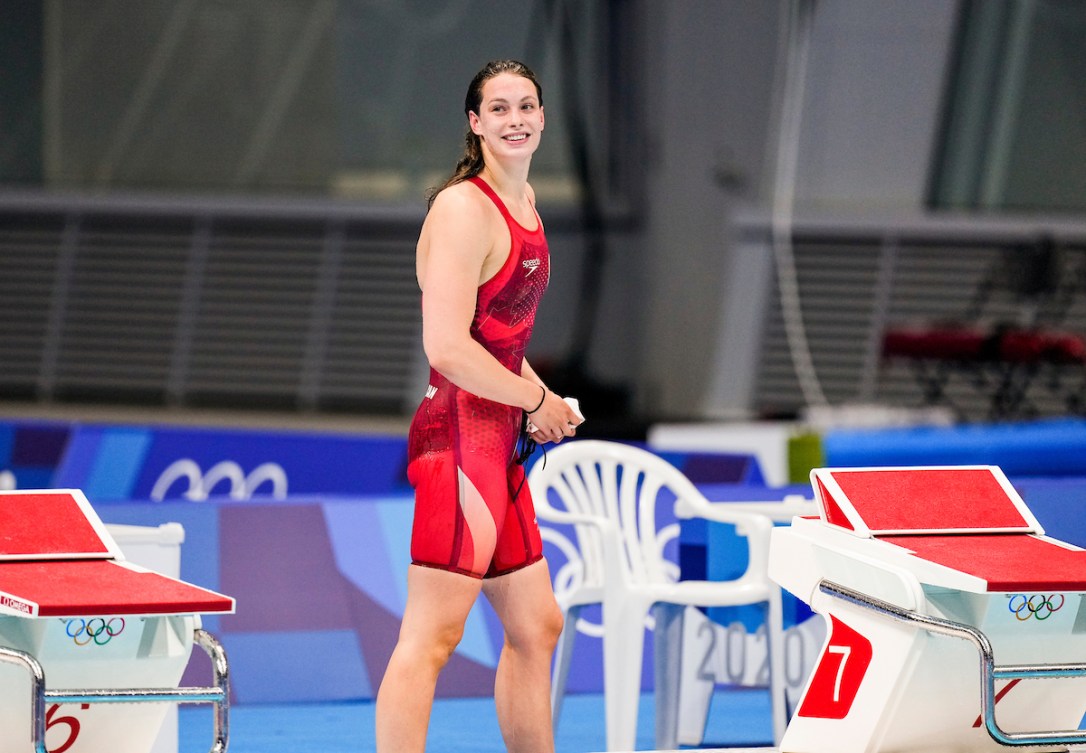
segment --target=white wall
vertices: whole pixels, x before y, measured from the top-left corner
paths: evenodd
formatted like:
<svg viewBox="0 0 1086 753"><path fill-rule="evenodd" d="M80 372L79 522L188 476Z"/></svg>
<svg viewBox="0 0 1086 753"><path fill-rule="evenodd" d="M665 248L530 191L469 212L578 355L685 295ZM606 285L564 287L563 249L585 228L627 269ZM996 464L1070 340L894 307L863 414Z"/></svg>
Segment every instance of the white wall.
<svg viewBox="0 0 1086 753"><path fill-rule="evenodd" d="M781 13L787 6L762 0L677 0L665 3L643 0L646 28L656 30L644 58L650 139L646 263L654 286L648 300L641 354L640 407L660 418L730 417L746 411L759 346L749 321L762 315L751 309L764 305L768 268L764 257L737 242L733 214L768 210L771 190L767 157L772 131L773 78ZM797 175L797 210L852 214L921 211L957 5L953 0L820 0L816 3Z"/></svg>
<svg viewBox="0 0 1086 753"><path fill-rule="evenodd" d="M922 208L958 4L947 0L819 0L816 7L797 173L797 207L853 213L873 210L916 211Z"/></svg>
<svg viewBox="0 0 1086 753"><path fill-rule="evenodd" d="M646 259L652 286L646 305L646 323L642 345L641 407L650 414L664 417L689 415L695 410L711 378L713 347L724 287L730 226L729 215L734 205L758 200L763 171L766 127L770 114L777 4L754 0L727 2L700 0L658 3L645 0L645 25L656 32L645 55L646 102L650 146L647 161Z"/></svg>

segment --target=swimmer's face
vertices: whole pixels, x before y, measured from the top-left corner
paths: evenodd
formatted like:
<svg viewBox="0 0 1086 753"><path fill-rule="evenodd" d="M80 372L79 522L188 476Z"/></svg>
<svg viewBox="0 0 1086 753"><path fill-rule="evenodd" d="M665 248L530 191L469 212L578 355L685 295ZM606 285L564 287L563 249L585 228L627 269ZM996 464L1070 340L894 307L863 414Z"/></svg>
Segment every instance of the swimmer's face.
<svg viewBox="0 0 1086 753"><path fill-rule="evenodd" d="M544 115L536 87L532 81L522 76L510 73L501 73L489 79L483 84L481 100L478 113L469 111L468 116L470 128L479 137L485 151L498 158L509 158L519 156L530 156L537 149L544 126Z"/></svg>

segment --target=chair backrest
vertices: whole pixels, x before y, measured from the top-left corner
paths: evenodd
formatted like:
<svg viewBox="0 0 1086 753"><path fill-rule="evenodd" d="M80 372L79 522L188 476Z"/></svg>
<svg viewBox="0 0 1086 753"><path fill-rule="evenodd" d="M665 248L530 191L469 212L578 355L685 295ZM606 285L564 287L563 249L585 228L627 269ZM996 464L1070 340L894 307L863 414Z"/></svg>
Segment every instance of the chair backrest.
<svg viewBox="0 0 1086 753"><path fill-rule="evenodd" d="M671 464L648 451L622 443L594 440L579 440L562 444L547 452L546 458L537 462L530 473L529 481L538 518L551 522L570 523L565 514L577 515L582 522L575 524L578 547L584 563L583 581L586 586L602 586L610 555L626 583L668 583L677 580L678 566L664 557L664 548L679 532L675 522L658 529L657 503L672 504L678 499L701 495L691 482ZM613 550L607 551L608 536Z"/></svg>

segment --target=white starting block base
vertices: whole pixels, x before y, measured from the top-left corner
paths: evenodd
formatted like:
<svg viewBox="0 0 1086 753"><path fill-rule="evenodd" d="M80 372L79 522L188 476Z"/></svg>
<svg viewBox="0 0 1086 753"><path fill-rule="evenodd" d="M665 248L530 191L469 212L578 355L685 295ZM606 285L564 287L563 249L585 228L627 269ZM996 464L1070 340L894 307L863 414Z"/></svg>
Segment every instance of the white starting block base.
<svg viewBox="0 0 1086 753"><path fill-rule="evenodd" d="M181 576L181 547L185 538L184 527L177 523L167 523L155 527L111 524L106 524L106 529L120 547L123 554L128 561L178 580ZM150 753L178 753L179 725L178 707L174 704L165 704L166 711L160 731Z"/></svg>
<svg viewBox="0 0 1086 753"><path fill-rule="evenodd" d="M1048 536L998 467L815 469L812 474L820 515L795 519L790 527L774 529L770 552L770 576L826 619L829 630L825 645L779 747L789 753L997 753L1015 745L1037 751L1063 751L1082 746L1086 733L1079 730L1086 703L1086 551Z"/></svg>
<svg viewBox="0 0 1086 753"><path fill-rule="evenodd" d="M52 688L149 688L178 686L192 650L194 630L199 626L198 617L172 615L145 617L58 618L31 620L8 616L0 616L0 645L28 653L38 659ZM48 750L107 751L114 753L146 753L151 750L171 706L167 704L46 704L46 746ZM0 753L27 753L31 750L30 677L24 668L9 663L0 667Z"/></svg>
<svg viewBox="0 0 1086 753"><path fill-rule="evenodd" d="M174 703L211 703L215 705L213 752L222 753L227 748L229 692L226 656L218 642L201 628L200 614L232 614L234 599L184 582L151 568L177 573L183 529L175 523L155 529L114 528L135 558L147 563L151 569L127 560L119 545L79 490L37 490L0 493L0 631L0 753L169 753L177 749L176 724L168 725L167 738L159 735ZM211 657L215 687L181 688L179 684L196 642Z"/></svg>

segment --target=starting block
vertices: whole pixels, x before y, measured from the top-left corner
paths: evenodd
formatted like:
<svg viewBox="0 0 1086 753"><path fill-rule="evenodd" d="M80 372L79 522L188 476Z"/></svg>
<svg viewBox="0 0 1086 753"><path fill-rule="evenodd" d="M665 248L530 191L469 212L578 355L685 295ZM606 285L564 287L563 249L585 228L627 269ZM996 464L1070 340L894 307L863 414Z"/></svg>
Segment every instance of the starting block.
<svg viewBox="0 0 1086 753"><path fill-rule="evenodd" d="M873 753L877 751L993 751L1016 745L1054 751L1086 743L1086 733L1078 730L1086 705L1086 551L1048 536L999 468L991 466L815 470L811 474L819 516L797 517L789 528L775 528L771 541L769 573L772 579L807 603L827 620L827 639L780 744L791 753Z"/></svg>
<svg viewBox="0 0 1086 753"><path fill-rule="evenodd" d="M201 629L200 614L234 612L234 599L128 563L119 547L82 493L77 490L0 492L0 730L0 753L147 753L153 745L170 703L208 703L215 704L213 753L224 753L228 742L229 675L225 652L213 637ZM199 645L212 659L214 687L178 688L194 645Z"/></svg>

